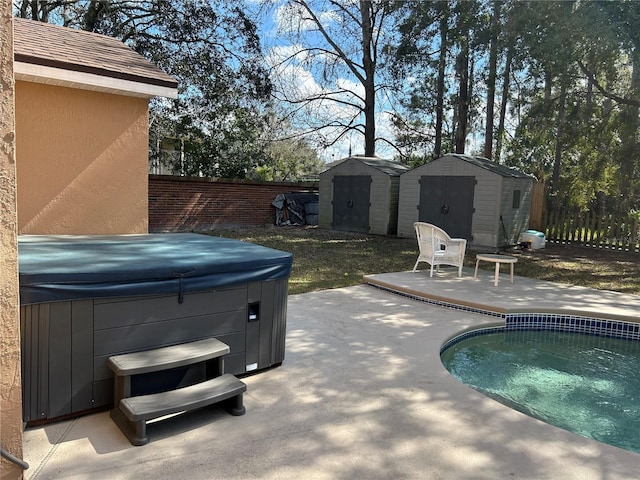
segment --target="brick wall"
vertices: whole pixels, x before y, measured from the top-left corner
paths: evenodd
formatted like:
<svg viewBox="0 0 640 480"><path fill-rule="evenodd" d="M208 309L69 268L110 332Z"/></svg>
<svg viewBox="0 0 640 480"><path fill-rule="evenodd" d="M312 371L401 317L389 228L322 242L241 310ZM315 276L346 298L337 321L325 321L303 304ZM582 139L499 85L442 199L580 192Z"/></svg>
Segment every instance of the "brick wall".
<svg viewBox="0 0 640 480"><path fill-rule="evenodd" d="M210 230L223 226L257 226L275 223L275 209L271 204L278 194L303 191L318 192L317 183L289 183L183 177L159 175L149 175L149 233L168 232L182 232Z"/></svg>

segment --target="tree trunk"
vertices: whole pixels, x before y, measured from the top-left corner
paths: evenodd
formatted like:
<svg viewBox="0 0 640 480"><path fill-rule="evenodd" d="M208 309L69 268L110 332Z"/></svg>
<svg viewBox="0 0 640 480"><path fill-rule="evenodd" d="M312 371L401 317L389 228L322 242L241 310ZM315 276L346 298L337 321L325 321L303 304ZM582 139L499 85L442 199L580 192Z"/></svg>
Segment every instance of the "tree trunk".
<svg viewBox="0 0 640 480"><path fill-rule="evenodd" d="M467 131L467 125L469 113L469 100L468 96L469 88L468 84L469 66L469 53L468 38L465 36L462 40L461 49L457 57L456 68L459 77L458 100L457 110L458 110L455 140L455 153L464 154Z"/></svg>
<svg viewBox="0 0 640 480"><path fill-rule="evenodd" d="M549 72L545 72L544 83L544 102L548 104L550 102L551 98L551 94L552 78L550 73Z"/></svg>
<svg viewBox="0 0 640 480"><path fill-rule="evenodd" d="M365 97L364 105L365 127L365 156L375 156L375 85L375 62L372 55L373 41L373 35L371 17L371 0L360 0L360 10L362 22L362 37L363 67L365 75L364 81Z"/></svg>
<svg viewBox="0 0 640 480"><path fill-rule="evenodd" d="M621 131L622 151L620 169L621 180L620 185L620 192L624 204L618 207L625 212L634 207L633 203L635 196L633 181L635 177L637 168L640 166L637 137L640 123L639 119L640 109L635 105L628 105L624 107L623 119ZM632 53L632 64L631 87L630 98L640 98L640 52L636 48Z"/></svg>
<svg viewBox="0 0 640 480"><path fill-rule="evenodd" d="M485 132L484 157L488 159L492 159L493 141L494 117L495 88L496 82L497 61L498 53L498 21L500 16L501 6L501 2L495 0L491 23L491 31L489 61L489 69L487 83L487 94L486 117Z"/></svg>
<svg viewBox="0 0 640 480"><path fill-rule="evenodd" d="M505 62L505 69L503 75L501 101L498 128L496 134L496 149L495 153L496 161L500 161L505 128L506 111L510 85L510 77L511 65L514 53L514 48L512 44L508 46Z"/></svg>
<svg viewBox="0 0 640 480"><path fill-rule="evenodd" d="M448 26L449 16L448 11L444 11L440 21L440 48L438 66L437 91L436 110L435 138L434 151L434 156L438 159L442 154L442 132L444 112L444 100L445 80L447 56L447 48Z"/></svg>
<svg viewBox="0 0 640 480"><path fill-rule="evenodd" d="M474 76L475 72L475 58L472 54L469 57L468 81L467 104L467 117L465 133L465 141L471 129L473 124L473 114L472 103L474 92L475 80Z"/></svg>
<svg viewBox="0 0 640 480"><path fill-rule="evenodd" d="M558 102L558 110L556 134L556 139L554 159L553 171L550 189L553 194L557 191L560 174L561 161L563 150L563 140L565 124L566 108L566 100L567 80L564 78L561 79L561 85L560 94Z"/></svg>

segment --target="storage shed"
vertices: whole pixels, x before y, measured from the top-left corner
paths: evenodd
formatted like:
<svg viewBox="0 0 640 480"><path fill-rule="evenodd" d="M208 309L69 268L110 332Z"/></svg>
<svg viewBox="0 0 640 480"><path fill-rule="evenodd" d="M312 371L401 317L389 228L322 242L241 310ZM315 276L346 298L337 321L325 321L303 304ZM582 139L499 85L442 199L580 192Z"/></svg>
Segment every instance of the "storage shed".
<svg viewBox="0 0 640 480"><path fill-rule="evenodd" d="M402 174L400 178L400 187L398 225L398 236L406 238L415 237L413 222L420 221L434 224L444 229L453 237L466 238L470 245L497 248L516 243L520 234L528 228L533 177L519 171L483 158L458 154L448 154L442 157Z"/></svg>
<svg viewBox="0 0 640 480"><path fill-rule="evenodd" d="M400 175L410 170L407 166L395 161L375 157L351 156L335 164L319 176L319 214L318 223L321 228L385 235L397 233L397 221Z"/></svg>

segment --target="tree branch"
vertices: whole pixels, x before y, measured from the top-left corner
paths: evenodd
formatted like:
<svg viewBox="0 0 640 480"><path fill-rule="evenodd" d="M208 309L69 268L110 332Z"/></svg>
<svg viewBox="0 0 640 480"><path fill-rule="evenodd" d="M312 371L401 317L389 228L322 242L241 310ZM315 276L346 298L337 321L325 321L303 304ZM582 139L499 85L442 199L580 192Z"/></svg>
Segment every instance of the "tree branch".
<svg viewBox="0 0 640 480"><path fill-rule="evenodd" d="M579 60L577 62L580 68L593 84L600 93L604 96L614 101L619 104L623 104L623 105L640 107L640 100L633 99L621 97L615 94L608 92L597 80L592 72L588 70L586 66Z"/></svg>
<svg viewBox="0 0 640 480"><path fill-rule="evenodd" d="M294 2L305 9L310 16L309 20L311 20L316 26L323 37L335 50L340 58L342 58L349 69L363 85L365 83L365 79L361 72L356 68L356 64L350 59L337 43L336 43L323 26L320 21L311 9L305 0L294 0Z"/></svg>
<svg viewBox="0 0 640 480"><path fill-rule="evenodd" d="M357 104L349 101L345 99L338 98L334 98L334 95L338 95L342 93L347 93L351 94L361 101L364 101L361 97L354 93L348 90L341 90L343 91L325 92L315 95L309 96L303 99L297 100L287 100L288 102L293 104L304 103L309 103L317 101L326 100L330 100L336 103L362 110L362 105Z"/></svg>

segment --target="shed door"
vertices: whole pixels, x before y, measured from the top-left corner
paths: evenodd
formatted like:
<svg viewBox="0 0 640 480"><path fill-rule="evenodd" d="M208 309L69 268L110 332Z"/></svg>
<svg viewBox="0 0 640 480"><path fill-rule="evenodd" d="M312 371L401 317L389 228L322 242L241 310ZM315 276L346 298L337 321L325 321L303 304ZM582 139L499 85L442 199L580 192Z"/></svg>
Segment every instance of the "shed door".
<svg viewBox="0 0 640 480"><path fill-rule="evenodd" d="M371 177L366 175L358 175L356 176L333 176L333 216L332 227L337 230L352 231L369 233L369 220L370 198Z"/></svg>
<svg viewBox="0 0 640 480"><path fill-rule="evenodd" d="M472 240L472 226L474 193L476 181L474 176L421 176L420 181L419 221L433 224L442 228L452 237L461 238Z"/></svg>

